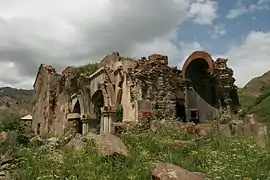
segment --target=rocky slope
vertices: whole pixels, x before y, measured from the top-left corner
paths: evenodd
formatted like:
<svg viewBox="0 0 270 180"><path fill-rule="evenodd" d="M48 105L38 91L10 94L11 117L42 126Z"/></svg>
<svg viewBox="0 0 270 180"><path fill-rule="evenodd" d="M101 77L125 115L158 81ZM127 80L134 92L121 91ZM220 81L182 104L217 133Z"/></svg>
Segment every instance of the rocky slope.
<svg viewBox="0 0 270 180"><path fill-rule="evenodd" d="M0 115L6 112L15 112L20 114L21 115L25 115L29 113L31 109L32 99L33 90L17 89L9 87L1 87L0 90Z"/></svg>

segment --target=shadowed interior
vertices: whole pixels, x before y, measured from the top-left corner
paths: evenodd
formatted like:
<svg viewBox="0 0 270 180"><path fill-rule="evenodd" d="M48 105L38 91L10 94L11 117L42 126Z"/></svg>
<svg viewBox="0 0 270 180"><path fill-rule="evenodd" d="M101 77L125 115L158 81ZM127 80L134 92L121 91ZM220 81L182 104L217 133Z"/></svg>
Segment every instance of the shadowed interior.
<svg viewBox="0 0 270 180"><path fill-rule="evenodd" d="M208 72L209 68L209 65L206 60L202 59L193 59L189 64L187 68L186 74L187 80L188 78L191 82L194 89L199 95L202 99L203 99L209 104L214 107L217 107L216 89L216 85L215 81Z"/></svg>
<svg viewBox="0 0 270 180"><path fill-rule="evenodd" d="M96 123L95 121L96 127L96 132L99 133L100 129L100 125L102 114L101 109L104 105L104 99L103 94L101 90L99 90L95 92L92 97L92 102L94 106L94 111L96 118Z"/></svg>
<svg viewBox="0 0 270 180"><path fill-rule="evenodd" d="M78 119L76 119L74 120L76 132L80 134L82 134L82 123L79 117ZM74 113L76 113L81 114L81 110L79 101L77 101L74 107L73 112Z"/></svg>

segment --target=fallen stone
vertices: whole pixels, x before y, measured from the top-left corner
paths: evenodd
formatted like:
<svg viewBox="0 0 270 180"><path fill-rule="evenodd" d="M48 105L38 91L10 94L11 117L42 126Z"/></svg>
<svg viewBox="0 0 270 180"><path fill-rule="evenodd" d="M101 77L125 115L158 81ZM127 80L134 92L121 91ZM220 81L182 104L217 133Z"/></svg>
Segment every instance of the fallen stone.
<svg viewBox="0 0 270 180"><path fill-rule="evenodd" d="M247 123L245 126L245 134L251 136L258 136L267 138L268 137L267 126L261 123L257 123L257 122L255 123Z"/></svg>
<svg viewBox="0 0 270 180"><path fill-rule="evenodd" d="M56 146L58 142L58 138L54 137L53 137L51 138L50 138L46 140L46 144L52 146Z"/></svg>
<svg viewBox="0 0 270 180"><path fill-rule="evenodd" d="M222 114L220 118L220 122L218 123L222 124L226 124L230 122L231 120L232 122L232 116L228 114Z"/></svg>
<svg viewBox="0 0 270 180"><path fill-rule="evenodd" d="M10 180L11 179L9 171L0 171L0 180Z"/></svg>
<svg viewBox="0 0 270 180"><path fill-rule="evenodd" d="M203 174L201 173L195 172L191 172L179 166L173 165L175 164L157 162L156 164L156 168L152 171L152 179L155 180L204 180L205 178Z"/></svg>
<svg viewBox="0 0 270 180"><path fill-rule="evenodd" d="M232 135L231 129L229 125L230 124L219 124L218 126L219 134L224 137L231 137Z"/></svg>
<svg viewBox="0 0 270 180"><path fill-rule="evenodd" d="M36 136L30 139L30 141L31 143L39 145L44 145L45 144L45 140L44 140L40 137L38 136Z"/></svg>
<svg viewBox="0 0 270 180"><path fill-rule="evenodd" d="M200 124L194 129L196 129L195 131L198 135L203 136L209 136L213 131L214 130L212 125L210 124Z"/></svg>
<svg viewBox="0 0 270 180"><path fill-rule="evenodd" d="M8 144L12 145L11 144L13 145L17 143L17 137L18 137L16 133L12 131L7 131L9 132L1 132L0 135L0 144L5 143L3 144Z"/></svg>
<svg viewBox="0 0 270 180"><path fill-rule="evenodd" d="M107 135L100 135L95 138L96 148L97 151L100 155L105 156L117 155L128 156L128 152L127 148L120 138L114 135L110 134L105 134Z"/></svg>
<svg viewBox="0 0 270 180"><path fill-rule="evenodd" d="M3 155L1 155L0 162L0 167L5 166L3 165L10 164L11 163L13 159L9 156L8 155L7 153Z"/></svg>
<svg viewBox="0 0 270 180"><path fill-rule="evenodd" d="M257 140L255 141L258 146L262 148L265 148L268 142L268 133L267 126L261 123L257 123L258 122L254 123L250 123L246 124L244 131L247 136L250 136L255 138Z"/></svg>
<svg viewBox="0 0 270 180"><path fill-rule="evenodd" d="M245 124L244 123L242 120L234 120L229 123L229 124L231 128L231 131L233 135L240 135L240 136L244 135Z"/></svg>
<svg viewBox="0 0 270 180"><path fill-rule="evenodd" d="M259 122L259 118L253 114L248 114L250 115L246 115L245 120L247 123L255 124Z"/></svg>
<svg viewBox="0 0 270 180"><path fill-rule="evenodd" d="M81 150L85 148L87 144L86 141L85 137L82 135L77 133L73 139L71 139L67 145L67 146L72 148L76 150Z"/></svg>

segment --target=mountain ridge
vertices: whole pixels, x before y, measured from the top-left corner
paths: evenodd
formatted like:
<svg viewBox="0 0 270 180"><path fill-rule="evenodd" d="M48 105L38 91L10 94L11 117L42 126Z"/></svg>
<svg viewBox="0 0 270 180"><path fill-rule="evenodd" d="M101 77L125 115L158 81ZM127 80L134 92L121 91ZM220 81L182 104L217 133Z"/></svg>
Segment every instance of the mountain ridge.
<svg viewBox="0 0 270 180"><path fill-rule="evenodd" d="M31 90L24 89L20 89L9 87L0 87L0 115L7 112L10 112L19 114L21 116L28 114L31 112L32 101L33 93L34 92L31 88Z"/></svg>

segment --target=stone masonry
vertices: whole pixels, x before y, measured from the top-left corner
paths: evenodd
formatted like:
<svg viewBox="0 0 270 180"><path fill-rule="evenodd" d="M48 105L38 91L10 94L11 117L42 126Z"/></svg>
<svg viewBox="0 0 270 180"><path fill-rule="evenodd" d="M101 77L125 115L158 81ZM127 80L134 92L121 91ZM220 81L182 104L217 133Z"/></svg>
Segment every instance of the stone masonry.
<svg viewBox="0 0 270 180"><path fill-rule="evenodd" d="M61 73L57 73L53 67L49 65L41 65L38 72L34 86L33 120L32 127L36 134L47 133L57 133L61 134L71 127L78 133L84 134L89 132L98 133L109 133L114 131L113 125L115 122L130 123L139 123L146 115L166 119L172 118L184 121L190 121L199 122L210 116L213 117L217 116L216 112L220 110L230 113L237 111L239 105L237 93L235 95L235 87L231 69L227 68L227 60L218 59L216 63L208 53L201 51L196 51L188 57L183 66L182 70L168 66L168 57L158 54L153 54L146 58L145 57L135 60L128 58L122 57L117 53L113 53L104 57L99 63L80 68L74 67L68 67ZM119 109L123 109L119 120Z"/></svg>

